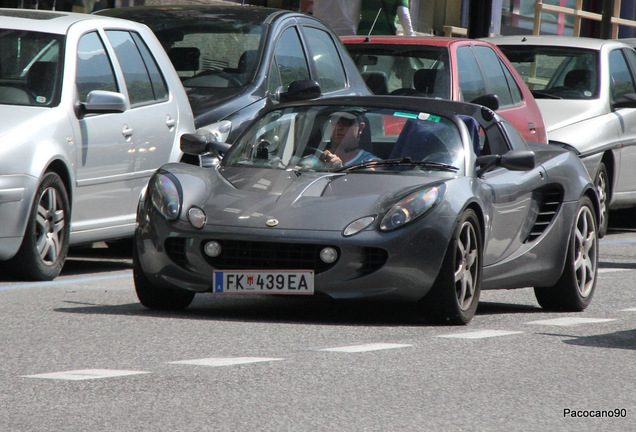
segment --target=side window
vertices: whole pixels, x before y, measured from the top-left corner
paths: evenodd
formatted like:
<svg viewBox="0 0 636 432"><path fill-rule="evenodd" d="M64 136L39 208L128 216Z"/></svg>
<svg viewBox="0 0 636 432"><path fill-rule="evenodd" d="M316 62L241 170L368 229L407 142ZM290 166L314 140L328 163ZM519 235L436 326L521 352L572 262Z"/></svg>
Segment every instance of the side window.
<svg viewBox="0 0 636 432"><path fill-rule="evenodd" d="M474 46L475 53L485 74L485 78L488 83L489 92L493 93L498 96L500 107L504 108L513 105L512 96L511 96L507 81L503 71L501 62L495 52L490 47L480 46Z"/></svg>
<svg viewBox="0 0 636 432"><path fill-rule="evenodd" d="M612 101L614 101L629 93L635 93L634 84L630 70L622 53L622 50L617 49L611 52L609 57L610 79Z"/></svg>
<svg viewBox="0 0 636 432"><path fill-rule="evenodd" d="M283 32L276 48L276 59L283 87L287 89L290 83L297 80L306 80L310 77L306 58L296 29L292 27Z"/></svg>
<svg viewBox="0 0 636 432"><path fill-rule="evenodd" d="M118 91L118 89L113 69L104 47L100 38L96 32L92 32L82 36L78 44L76 79L76 83L81 103L85 101L89 92L95 90Z"/></svg>
<svg viewBox="0 0 636 432"><path fill-rule="evenodd" d="M131 34L126 31L106 31L107 35L110 41L113 46L123 72L130 100L131 105L135 105L153 102L158 99L165 99L167 95L166 93L165 84L163 84L163 89L159 86L160 93L157 98L155 94L155 89L162 78L155 81L154 86L150 76L154 75L157 76L159 70L153 60L148 66L141 55L144 49L149 56L146 46L143 46L143 50L135 43Z"/></svg>
<svg viewBox="0 0 636 432"><path fill-rule="evenodd" d="M155 59L139 34L132 32L132 35L147 68L155 97L155 100L160 101L168 99L168 91L166 81L159 68Z"/></svg>
<svg viewBox="0 0 636 432"><path fill-rule="evenodd" d="M485 84L476 60L470 47L460 47L457 51L459 86L463 101L469 102L487 93Z"/></svg>
<svg viewBox="0 0 636 432"><path fill-rule="evenodd" d="M514 105L518 105L522 103L523 99L521 91L513 77L511 73L504 64L500 60L501 67L504 72L505 77L512 96L512 102Z"/></svg>
<svg viewBox="0 0 636 432"><path fill-rule="evenodd" d="M318 75L317 80L321 87L322 92L325 93L344 89L346 86L346 78L342 63L334 42L328 33L317 28L305 27L304 29L311 43L310 48Z"/></svg>

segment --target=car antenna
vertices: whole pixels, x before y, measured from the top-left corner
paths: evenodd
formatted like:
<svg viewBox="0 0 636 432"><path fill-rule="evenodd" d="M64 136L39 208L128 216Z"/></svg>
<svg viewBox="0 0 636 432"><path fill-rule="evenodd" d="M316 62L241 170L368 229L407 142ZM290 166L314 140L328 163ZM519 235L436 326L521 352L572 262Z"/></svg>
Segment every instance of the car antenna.
<svg viewBox="0 0 636 432"><path fill-rule="evenodd" d="M364 41L365 42L369 42L370 40L370 36L373 30L379 16L382 10L382 8L379 8L379 9L374 20L372 25L367 36Z"/></svg>

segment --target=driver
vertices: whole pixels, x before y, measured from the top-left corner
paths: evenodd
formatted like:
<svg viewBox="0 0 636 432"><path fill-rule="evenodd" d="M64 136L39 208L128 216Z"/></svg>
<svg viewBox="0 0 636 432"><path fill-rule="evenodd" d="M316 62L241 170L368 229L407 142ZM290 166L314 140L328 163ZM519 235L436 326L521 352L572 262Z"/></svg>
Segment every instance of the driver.
<svg viewBox="0 0 636 432"><path fill-rule="evenodd" d="M320 157L321 161L333 167L338 168L346 167L368 161L381 159L369 152L360 148L360 139L363 131L367 125L359 115L351 112L336 112L330 116L330 120L333 126L331 133L330 145L329 149L324 151Z"/></svg>

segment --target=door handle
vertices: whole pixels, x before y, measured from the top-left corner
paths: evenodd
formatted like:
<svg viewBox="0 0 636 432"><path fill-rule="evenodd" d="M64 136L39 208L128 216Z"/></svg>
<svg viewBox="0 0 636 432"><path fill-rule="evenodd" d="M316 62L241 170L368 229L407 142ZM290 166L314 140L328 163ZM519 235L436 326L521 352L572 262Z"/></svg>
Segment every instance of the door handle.
<svg viewBox="0 0 636 432"><path fill-rule="evenodd" d="M123 129L122 130L122 134L125 138L129 138L134 133L134 129L133 128L129 128L128 125L124 125Z"/></svg>
<svg viewBox="0 0 636 432"><path fill-rule="evenodd" d="M168 115L166 122L166 126L169 128L173 128L176 123L176 120L172 118Z"/></svg>

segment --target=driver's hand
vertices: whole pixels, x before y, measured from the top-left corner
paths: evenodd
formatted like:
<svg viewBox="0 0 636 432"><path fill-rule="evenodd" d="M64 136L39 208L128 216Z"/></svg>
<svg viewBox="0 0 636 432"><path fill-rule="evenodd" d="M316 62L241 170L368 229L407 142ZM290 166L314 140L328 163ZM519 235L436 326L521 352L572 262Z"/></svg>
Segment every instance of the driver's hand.
<svg viewBox="0 0 636 432"><path fill-rule="evenodd" d="M342 160L336 155L328 150L326 150L320 155L320 160L330 166L336 168L341 168L343 165Z"/></svg>

